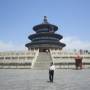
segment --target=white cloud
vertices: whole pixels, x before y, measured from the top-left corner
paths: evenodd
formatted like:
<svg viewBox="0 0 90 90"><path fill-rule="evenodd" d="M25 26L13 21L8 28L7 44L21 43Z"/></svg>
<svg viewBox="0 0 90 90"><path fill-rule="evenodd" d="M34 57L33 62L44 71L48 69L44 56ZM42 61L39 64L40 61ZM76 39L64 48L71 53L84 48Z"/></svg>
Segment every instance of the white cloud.
<svg viewBox="0 0 90 90"><path fill-rule="evenodd" d="M26 49L24 45L20 45L12 43L13 42L8 42L0 41L0 51L5 51L16 50L14 51L19 50L25 50Z"/></svg>
<svg viewBox="0 0 90 90"><path fill-rule="evenodd" d="M90 50L90 42L88 41L83 41L76 37L64 37L61 41L65 43L66 45L65 49L83 49L86 50L84 49Z"/></svg>

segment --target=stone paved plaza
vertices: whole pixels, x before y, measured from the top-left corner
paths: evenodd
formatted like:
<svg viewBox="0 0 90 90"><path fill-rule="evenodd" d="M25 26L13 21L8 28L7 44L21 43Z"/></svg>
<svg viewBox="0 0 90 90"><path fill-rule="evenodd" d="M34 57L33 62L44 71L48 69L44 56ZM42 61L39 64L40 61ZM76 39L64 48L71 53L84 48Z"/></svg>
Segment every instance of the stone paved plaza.
<svg viewBox="0 0 90 90"><path fill-rule="evenodd" d="M54 83L52 83L48 82L48 70L38 70L22 69L0 69L0 90L90 90L90 69L76 70L68 69L64 70L66 69L60 69L55 71L55 74Z"/></svg>

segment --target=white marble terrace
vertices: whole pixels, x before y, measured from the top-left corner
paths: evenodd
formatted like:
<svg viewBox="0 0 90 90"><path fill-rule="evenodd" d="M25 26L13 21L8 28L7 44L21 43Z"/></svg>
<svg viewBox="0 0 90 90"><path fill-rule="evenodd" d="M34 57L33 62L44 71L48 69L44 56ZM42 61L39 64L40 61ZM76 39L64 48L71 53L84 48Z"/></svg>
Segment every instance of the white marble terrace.
<svg viewBox="0 0 90 90"><path fill-rule="evenodd" d="M14 51L0 52L0 68L33 68L39 54L39 49L33 49L35 50L23 51ZM54 63L55 63L57 69L58 68L75 68L75 58L77 54L77 52L66 50L68 51L61 50L55 49L57 50L53 49L50 49L51 58ZM81 54L79 53L80 56L83 57L83 61L82 59L83 64L83 68L90 68L90 53L83 53Z"/></svg>
<svg viewBox="0 0 90 90"><path fill-rule="evenodd" d="M38 51L38 49L36 50L22 51L12 51L4 52L0 52L0 68L32 68L35 61L36 61L38 54L39 49Z"/></svg>
<svg viewBox="0 0 90 90"><path fill-rule="evenodd" d="M56 64L57 68L75 68L75 58L77 55L78 54L82 57L83 57L82 61L84 65L83 64L83 68L89 68L90 66L90 53L81 53L81 54L78 52L71 51L67 50L68 51L64 50L66 51L62 50L59 50L55 49L57 50L53 49L51 51L50 49L51 57L52 59L55 64Z"/></svg>

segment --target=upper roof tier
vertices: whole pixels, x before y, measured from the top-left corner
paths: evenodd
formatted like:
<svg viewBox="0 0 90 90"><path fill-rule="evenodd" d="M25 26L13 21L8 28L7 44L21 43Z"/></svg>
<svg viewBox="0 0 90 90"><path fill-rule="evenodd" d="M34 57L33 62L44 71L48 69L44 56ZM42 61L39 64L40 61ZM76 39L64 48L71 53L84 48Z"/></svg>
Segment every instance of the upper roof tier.
<svg viewBox="0 0 90 90"><path fill-rule="evenodd" d="M55 25L49 23L46 16L44 16L43 23L37 25L33 27L33 30L37 32L37 31L41 29L45 29L57 31L58 29L59 28Z"/></svg>

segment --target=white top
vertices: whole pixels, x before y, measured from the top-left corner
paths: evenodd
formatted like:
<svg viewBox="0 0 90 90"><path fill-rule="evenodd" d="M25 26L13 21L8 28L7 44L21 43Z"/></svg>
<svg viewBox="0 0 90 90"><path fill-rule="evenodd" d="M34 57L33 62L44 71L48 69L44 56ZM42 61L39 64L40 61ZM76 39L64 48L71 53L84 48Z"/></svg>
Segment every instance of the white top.
<svg viewBox="0 0 90 90"><path fill-rule="evenodd" d="M53 65L49 67L49 70L55 70L55 65Z"/></svg>

